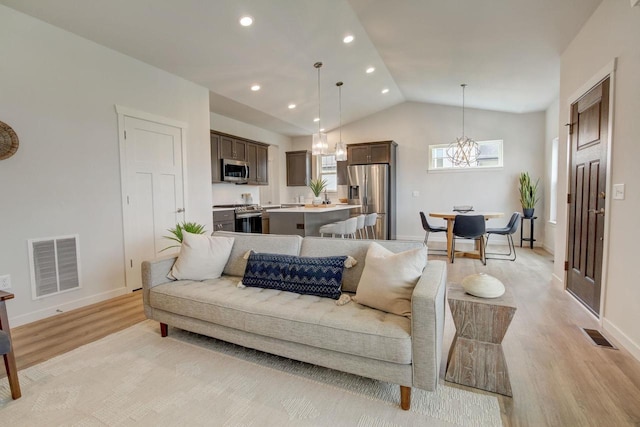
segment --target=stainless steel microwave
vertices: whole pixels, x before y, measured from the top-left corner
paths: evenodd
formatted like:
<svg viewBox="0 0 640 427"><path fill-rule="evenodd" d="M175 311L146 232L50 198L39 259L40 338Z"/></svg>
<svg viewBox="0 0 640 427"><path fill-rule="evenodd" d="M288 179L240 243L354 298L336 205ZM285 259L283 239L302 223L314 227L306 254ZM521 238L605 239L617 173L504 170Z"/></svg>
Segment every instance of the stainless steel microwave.
<svg viewBox="0 0 640 427"><path fill-rule="evenodd" d="M249 174L249 166L248 162L228 159L221 159L222 171L222 180L227 182L244 183L248 182Z"/></svg>

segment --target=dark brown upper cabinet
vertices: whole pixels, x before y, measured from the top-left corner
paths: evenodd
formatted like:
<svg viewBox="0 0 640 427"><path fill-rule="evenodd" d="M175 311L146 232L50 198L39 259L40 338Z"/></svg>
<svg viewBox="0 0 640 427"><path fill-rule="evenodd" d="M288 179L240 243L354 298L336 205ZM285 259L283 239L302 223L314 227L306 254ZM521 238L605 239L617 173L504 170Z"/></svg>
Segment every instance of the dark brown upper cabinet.
<svg viewBox="0 0 640 427"><path fill-rule="evenodd" d="M299 151L286 152L287 186L308 186L311 178L311 152L303 150Z"/></svg>
<svg viewBox="0 0 640 427"><path fill-rule="evenodd" d="M395 156L395 149L397 145L394 141L381 141L379 142L352 144L347 145L347 161L349 165L382 163L392 163Z"/></svg>

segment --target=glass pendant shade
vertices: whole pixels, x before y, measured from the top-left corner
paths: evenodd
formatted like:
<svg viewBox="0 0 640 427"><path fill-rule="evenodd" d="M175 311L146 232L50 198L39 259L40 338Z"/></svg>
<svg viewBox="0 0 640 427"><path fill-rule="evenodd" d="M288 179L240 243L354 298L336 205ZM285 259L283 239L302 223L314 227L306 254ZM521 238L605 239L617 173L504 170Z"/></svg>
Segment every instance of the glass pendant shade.
<svg viewBox="0 0 640 427"><path fill-rule="evenodd" d="M328 154L328 147L327 134L322 132L321 131L321 122L320 120L321 116L320 77L320 69L323 65L322 62L317 62L313 65L317 70L318 96L318 132L313 134L312 135L312 155L321 155Z"/></svg>
<svg viewBox="0 0 640 427"><path fill-rule="evenodd" d="M328 147L327 134L325 133L320 132L312 134L312 155L320 155L328 153Z"/></svg>
<svg viewBox="0 0 640 427"><path fill-rule="evenodd" d="M341 96L341 90L344 83L340 81L340 82L335 83L339 90L339 140L336 144L335 149L335 155L336 161L347 161L347 150L346 145L342 139L342 126L341 109L342 105Z"/></svg>
<svg viewBox="0 0 640 427"><path fill-rule="evenodd" d="M347 150L346 145L343 141L339 141L336 145L336 152L335 150L336 161L346 161L347 159Z"/></svg>
<svg viewBox="0 0 640 427"><path fill-rule="evenodd" d="M463 91L462 116L462 136L458 138L447 147L446 153L447 159L451 162L452 166L458 167L476 165L480 152L480 148L476 141L465 136L464 126L465 99L464 95L466 84L461 84Z"/></svg>

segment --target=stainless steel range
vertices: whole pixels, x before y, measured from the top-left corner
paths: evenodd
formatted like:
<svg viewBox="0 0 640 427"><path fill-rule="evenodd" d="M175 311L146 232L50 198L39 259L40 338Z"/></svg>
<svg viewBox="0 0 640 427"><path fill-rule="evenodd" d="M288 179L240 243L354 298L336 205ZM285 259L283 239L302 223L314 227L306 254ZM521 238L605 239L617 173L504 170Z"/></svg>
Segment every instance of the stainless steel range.
<svg viewBox="0 0 640 427"><path fill-rule="evenodd" d="M243 205L217 205L213 207L225 207L234 208L235 216L235 232L256 233L262 233L262 215L265 210L256 204L245 204Z"/></svg>

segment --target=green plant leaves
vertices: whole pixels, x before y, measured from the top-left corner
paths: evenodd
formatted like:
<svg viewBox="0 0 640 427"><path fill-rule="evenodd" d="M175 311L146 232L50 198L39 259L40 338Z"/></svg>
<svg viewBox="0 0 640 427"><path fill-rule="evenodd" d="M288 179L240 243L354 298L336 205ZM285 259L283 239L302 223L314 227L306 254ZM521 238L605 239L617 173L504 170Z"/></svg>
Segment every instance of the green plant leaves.
<svg viewBox="0 0 640 427"><path fill-rule="evenodd" d="M326 179L322 179L322 180L318 179L314 180L312 179L310 182L309 187L313 193L315 197L319 197L321 192L324 190L327 185L327 183Z"/></svg>
<svg viewBox="0 0 640 427"><path fill-rule="evenodd" d="M173 234L172 235L163 237L176 242L180 244L178 244L169 246L161 250L160 252L171 248L180 247L183 240L183 232L185 231L189 233L196 234L206 234L205 226L194 222L183 222L182 224L178 223L175 228L170 229L166 230Z"/></svg>
<svg viewBox="0 0 640 427"><path fill-rule="evenodd" d="M539 200L539 196L537 194L539 183L539 179L536 180L535 184L533 184L529 175L528 172L522 172L519 176L519 181L520 201L523 208L528 209L533 209Z"/></svg>

